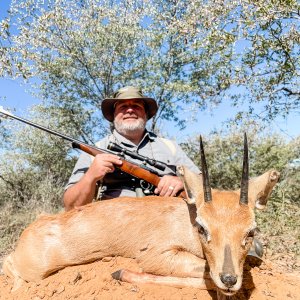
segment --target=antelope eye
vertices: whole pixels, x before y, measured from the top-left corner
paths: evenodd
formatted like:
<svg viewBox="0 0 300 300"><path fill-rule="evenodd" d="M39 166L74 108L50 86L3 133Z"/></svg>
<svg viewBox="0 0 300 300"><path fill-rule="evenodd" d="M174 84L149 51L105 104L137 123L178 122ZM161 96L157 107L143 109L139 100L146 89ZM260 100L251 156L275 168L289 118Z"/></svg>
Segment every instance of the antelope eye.
<svg viewBox="0 0 300 300"><path fill-rule="evenodd" d="M208 231L202 226L198 224L197 223L197 228L200 235L204 237L207 241L208 238Z"/></svg>
<svg viewBox="0 0 300 300"><path fill-rule="evenodd" d="M208 230L199 217L197 217L195 221L195 226L196 226L200 236L200 238L206 242L210 242L211 238L210 234Z"/></svg>

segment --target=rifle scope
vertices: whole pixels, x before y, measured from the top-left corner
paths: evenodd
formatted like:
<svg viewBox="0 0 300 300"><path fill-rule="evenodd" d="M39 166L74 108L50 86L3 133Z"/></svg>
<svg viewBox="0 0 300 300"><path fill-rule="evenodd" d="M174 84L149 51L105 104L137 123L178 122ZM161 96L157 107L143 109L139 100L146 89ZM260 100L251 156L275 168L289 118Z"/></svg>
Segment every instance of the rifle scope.
<svg viewBox="0 0 300 300"><path fill-rule="evenodd" d="M117 144L112 142L110 142L107 147L107 149L120 153L124 155L125 154L131 157L131 158L135 158L139 160L144 161L144 163L146 163L162 171L164 171L166 167L166 163L165 165L164 163L141 155L136 152L131 151L124 148L123 148Z"/></svg>

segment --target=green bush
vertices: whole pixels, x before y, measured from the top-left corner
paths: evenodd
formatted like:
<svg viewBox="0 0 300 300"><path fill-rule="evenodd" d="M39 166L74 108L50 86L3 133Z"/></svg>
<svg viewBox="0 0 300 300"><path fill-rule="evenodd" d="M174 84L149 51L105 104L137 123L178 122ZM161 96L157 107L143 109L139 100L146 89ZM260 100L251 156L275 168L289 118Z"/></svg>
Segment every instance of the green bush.
<svg viewBox="0 0 300 300"><path fill-rule="evenodd" d="M12 250L17 240L21 233L27 225L37 218L38 215L46 213L55 213L62 210L62 197L64 185L62 182L54 181L51 175L47 176L41 180L38 181L34 180L38 177L31 177L32 182L26 177L30 174L21 174L22 176L16 176L19 183L24 176L27 180L24 184L24 189L6 189L6 182L0 181L0 195L1 199L0 212L0 258Z"/></svg>

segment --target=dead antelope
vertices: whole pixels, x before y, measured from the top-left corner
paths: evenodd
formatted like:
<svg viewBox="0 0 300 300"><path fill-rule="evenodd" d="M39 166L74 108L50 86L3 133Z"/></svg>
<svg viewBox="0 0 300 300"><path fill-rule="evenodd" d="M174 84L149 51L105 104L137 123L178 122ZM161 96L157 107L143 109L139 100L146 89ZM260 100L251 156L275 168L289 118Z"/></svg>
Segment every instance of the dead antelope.
<svg viewBox="0 0 300 300"><path fill-rule="evenodd" d="M155 196L140 198L117 198L113 200L93 203L71 211L51 216L42 216L26 228L20 238L15 251L6 257L3 266L4 273L14 279L14 289L18 288L24 281L38 281L65 267L94 261L109 256L122 256L136 259L144 273L135 273L124 270L114 273L114 278L131 282L141 282L180 286L191 286L203 289L217 289L226 295L232 295L240 289L242 282L244 261L251 245L256 228L254 213L254 207L262 208L266 205L267 199L279 177L279 173L271 170L248 182L248 149L245 141L243 175L241 190L229 191L214 190L210 188L203 148L201 152L203 176L198 176L182 166L177 169L182 178L188 197L187 201L177 198L162 198Z"/></svg>

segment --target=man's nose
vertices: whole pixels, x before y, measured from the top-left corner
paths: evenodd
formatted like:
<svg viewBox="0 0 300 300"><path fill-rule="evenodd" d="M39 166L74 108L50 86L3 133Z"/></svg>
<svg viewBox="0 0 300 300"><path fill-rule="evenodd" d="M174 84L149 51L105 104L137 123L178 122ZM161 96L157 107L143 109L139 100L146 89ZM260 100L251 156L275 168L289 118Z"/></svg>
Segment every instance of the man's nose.
<svg viewBox="0 0 300 300"><path fill-rule="evenodd" d="M126 110L126 112L132 113L134 111L133 107L131 107L129 106Z"/></svg>

